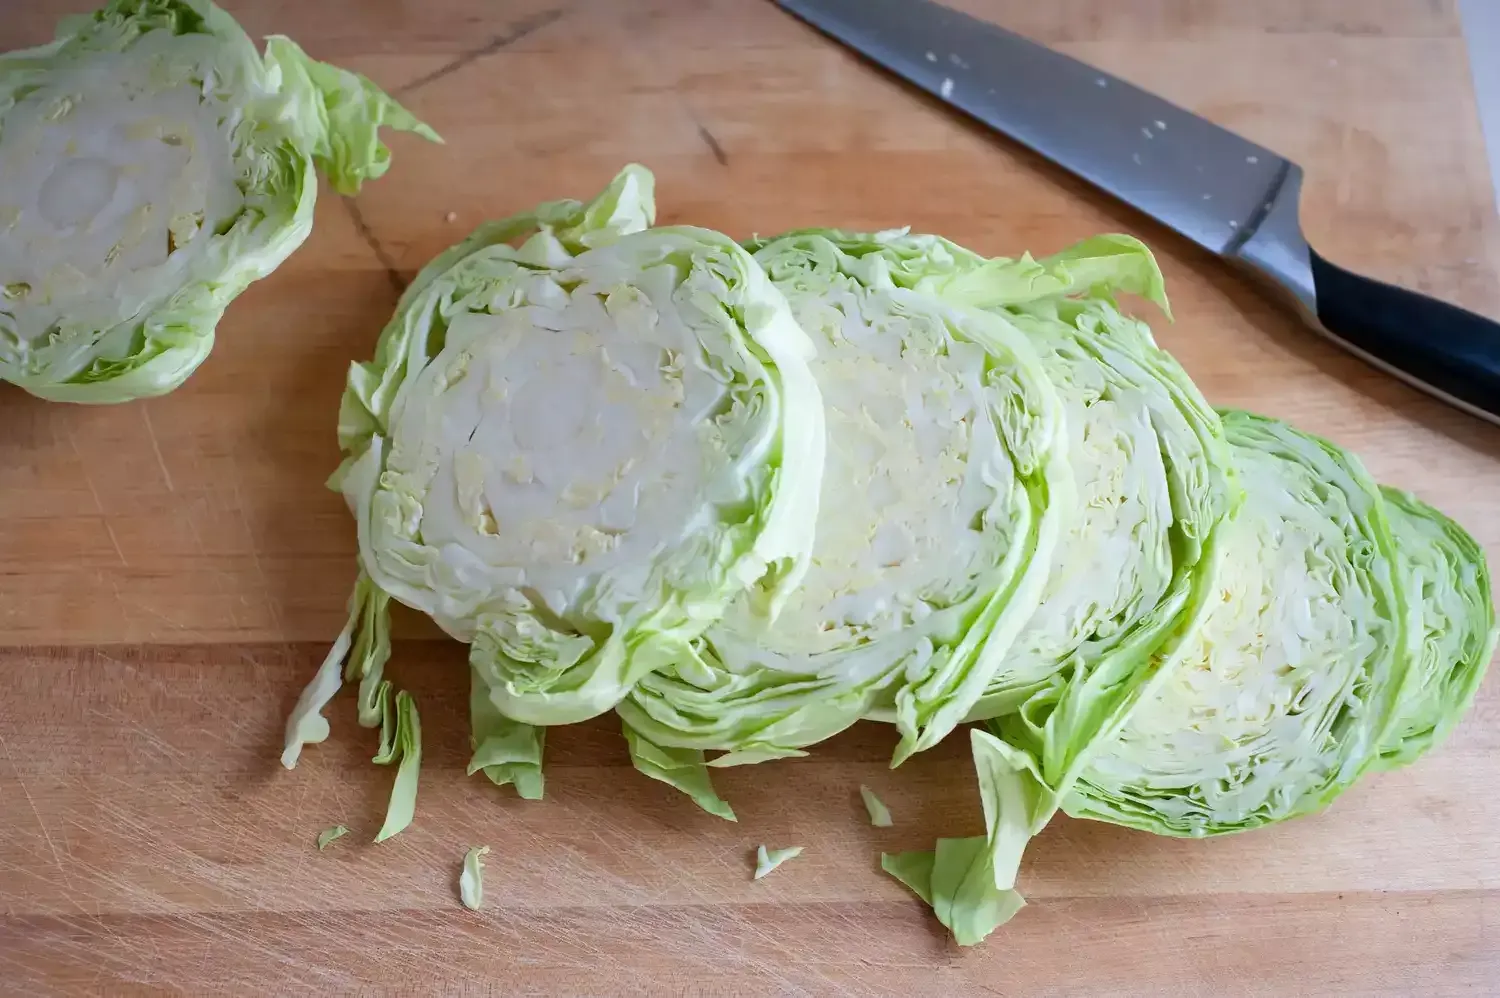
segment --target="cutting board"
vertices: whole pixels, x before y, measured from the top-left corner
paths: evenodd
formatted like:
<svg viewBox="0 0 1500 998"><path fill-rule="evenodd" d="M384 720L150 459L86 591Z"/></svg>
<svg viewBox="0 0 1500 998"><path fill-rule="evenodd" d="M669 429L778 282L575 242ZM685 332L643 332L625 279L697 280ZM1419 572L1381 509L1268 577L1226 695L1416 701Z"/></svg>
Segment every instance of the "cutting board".
<svg viewBox="0 0 1500 998"><path fill-rule="evenodd" d="M393 841L372 844L391 778L346 697L333 705L333 736L289 772L277 764L283 719L340 626L355 570L353 522L323 482L338 460L333 426L345 368L368 355L401 287L425 261L480 222L556 197L591 195L627 160L655 170L662 221L716 226L740 238L805 225L935 230L990 254L1047 253L1097 231L1132 231L1159 252L1176 319L1150 318L1211 401L1276 414L1357 450L1380 480L1411 488L1472 529L1500 566L1500 434L1326 347L1202 253L890 80L771 6L754 0L481 0L238 2L229 5L254 36L278 32L389 87L447 139L441 147L395 136L392 171L353 200L322 194L311 240L228 311L213 355L179 392L151 402L85 409L0 391L0 985L8 994L559 993L617 994L1496 993L1500 967L1500 683L1488 682L1457 734L1417 766L1365 780L1325 813L1247 835L1191 843L1059 818L1028 852L1019 883L1031 905L981 947L957 948L918 901L876 868L878 851L927 847L940 834L973 834L981 818L962 738L889 771L890 730L863 724L803 759L729 770L717 779L741 820L725 823L630 769L622 739L606 719L548 735L548 798L530 803L463 772L468 750L464 654L413 614L399 616L392 674L418 698L425 737L416 821ZM1500 240L1457 17L1449 2L995 0L968 8L1155 90L1304 164L1304 212L1312 241L1335 261L1500 316ZM0 21L0 48L41 41L71 2L12 4ZM489 844L485 908L461 908L455 884L466 847ZM752 883L750 855L757 844L805 846L802 857ZM863 782L890 803L894 828L869 828L856 792ZM338 822L354 831L320 853L313 837Z"/></svg>

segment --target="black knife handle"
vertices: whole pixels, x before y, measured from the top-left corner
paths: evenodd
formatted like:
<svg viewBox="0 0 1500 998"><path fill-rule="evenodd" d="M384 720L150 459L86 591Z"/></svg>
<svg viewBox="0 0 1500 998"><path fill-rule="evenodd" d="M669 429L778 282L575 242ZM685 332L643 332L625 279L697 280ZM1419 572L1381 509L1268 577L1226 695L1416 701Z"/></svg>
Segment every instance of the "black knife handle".
<svg viewBox="0 0 1500 998"><path fill-rule="evenodd" d="M1309 249L1318 319L1327 332L1389 370L1423 383L1418 386L1440 394L1481 417L1500 422L1500 323L1440 300L1349 272Z"/></svg>

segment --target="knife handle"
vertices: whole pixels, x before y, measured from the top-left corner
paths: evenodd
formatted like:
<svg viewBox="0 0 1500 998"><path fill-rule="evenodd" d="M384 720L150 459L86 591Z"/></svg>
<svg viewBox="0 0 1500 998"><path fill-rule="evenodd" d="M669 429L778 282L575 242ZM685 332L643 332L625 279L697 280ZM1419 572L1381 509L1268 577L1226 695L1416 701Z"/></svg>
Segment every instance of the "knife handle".
<svg viewBox="0 0 1500 998"><path fill-rule="evenodd" d="M1454 305L1402 288L1352 273L1327 260L1309 247L1317 317L1326 332L1360 355L1421 388L1484 419L1500 423L1500 324Z"/></svg>

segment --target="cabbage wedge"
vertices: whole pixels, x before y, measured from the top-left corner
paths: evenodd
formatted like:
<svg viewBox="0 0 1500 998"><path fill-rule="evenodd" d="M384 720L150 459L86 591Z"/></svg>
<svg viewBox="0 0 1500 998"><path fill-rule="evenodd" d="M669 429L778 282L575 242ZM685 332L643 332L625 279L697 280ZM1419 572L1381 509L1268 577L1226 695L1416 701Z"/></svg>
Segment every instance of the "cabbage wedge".
<svg viewBox="0 0 1500 998"><path fill-rule="evenodd" d="M209 354L221 314L248 285L272 273L311 232L318 169L345 195L388 170L390 153L377 134L382 125L439 138L363 76L311 59L287 37L271 37L262 56L232 17L206 0L114 0L92 14L66 19L52 44L0 55L0 335L0 377L46 399L106 404L167 393L179 386Z"/></svg>
<svg viewBox="0 0 1500 998"><path fill-rule="evenodd" d="M371 362L352 367L340 415L340 443L347 456L329 484L342 492L357 521L361 572L349 628L383 632L391 597L424 612L470 649L476 769L530 797L541 794L541 726L577 722L609 710L641 679L678 661L735 598L744 595L773 618L808 567L824 456L823 405L808 365L814 346L752 255L724 235L692 227L654 227L653 177L631 165L589 204L562 200L484 227L430 263L403 296ZM302 744L327 733L319 711L337 685L347 641L336 646L288 726L288 766ZM351 655L344 675L362 680L361 715L376 724L367 691L379 687L389 642L374 655Z"/></svg>
<svg viewBox="0 0 1500 998"><path fill-rule="evenodd" d="M706 765L727 766L795 755L874 711L890 717L902 734L893 765L937 742L969 713L1036 608L1071 489L1061 404L1027 338L1000 316L942 301L911 287L916 267L878 238L808 230L755 245L757 257L790 300L798 320L818 343L813 368L828 410L828 455L811 566L774 621L759 612L756 601L742 598L673 667L645 674L617 709L635 739L664 747L725 752Z"/></svg>

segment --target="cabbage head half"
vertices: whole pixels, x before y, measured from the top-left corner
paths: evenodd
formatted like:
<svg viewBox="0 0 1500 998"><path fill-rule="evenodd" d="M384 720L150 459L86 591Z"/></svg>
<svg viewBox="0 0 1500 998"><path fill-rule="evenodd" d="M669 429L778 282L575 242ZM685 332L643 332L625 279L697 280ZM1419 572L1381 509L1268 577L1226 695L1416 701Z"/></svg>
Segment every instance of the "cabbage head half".
<svg viewBox="0 0 1500 998"><path fill-rule="evenodd" d="M438 138L364 77L309 58L289 38L272 37L261 55L234 19L207 0L115 0L91 14L64 20L53 43L0 57L0 376L45 399L105 404L163 394L179 386L209 354L221 314L249 284L271 273L311 232L318 167L344 195L387 170L390 152L377 137L381 124Z"/></svg>
<svg viewBox="0 0 1500 998"><path fill-rule="evenodd" d="M774 621L759 612L754 600L742 599L673 667L644 675L619 708L640 767L672 783L693 775L692 795L707 806L717 801L703 789L702 752L725 751L710 764L724 766L794 755L874 711L889 717L901 731L895 762L936 743L972 710L1037 607L1073 484L1067 461L1062 406L1028 338L998 315L941 300L911 287L915 265L893 247L900 239L810 230L756 244L756 256L791 302L796 318L818 344L812 367L828 411L827 458L811 566ZM670 750L680 779L662 774L660 762Z"/></svg>
<svg viewBox="0 0 1500 998"><path fill-rule="evenodd" d="M286 765L294 764L301 744L327 736L320 709L338 686L341 661L354 643L345 676L361 680L361 718L371 726L384 723L378 702L389 644L384 617L391 597L422 611L471 649L475 767L531 796L540 793L540 726L576 722L609 710L639 681L687 655L693 641L742 594L771 620L808 569L825 448L823 402L808 365L814 349L782 295L748 252L719 232L689 227L654 227L653 178L631 165L593 202L561 201L485 227L429 264L403 296L370 361L352 367L340 415L340 443L347 457L330 483L343 493L357 522L361 572L348 628L288 723Z"/></svg>

